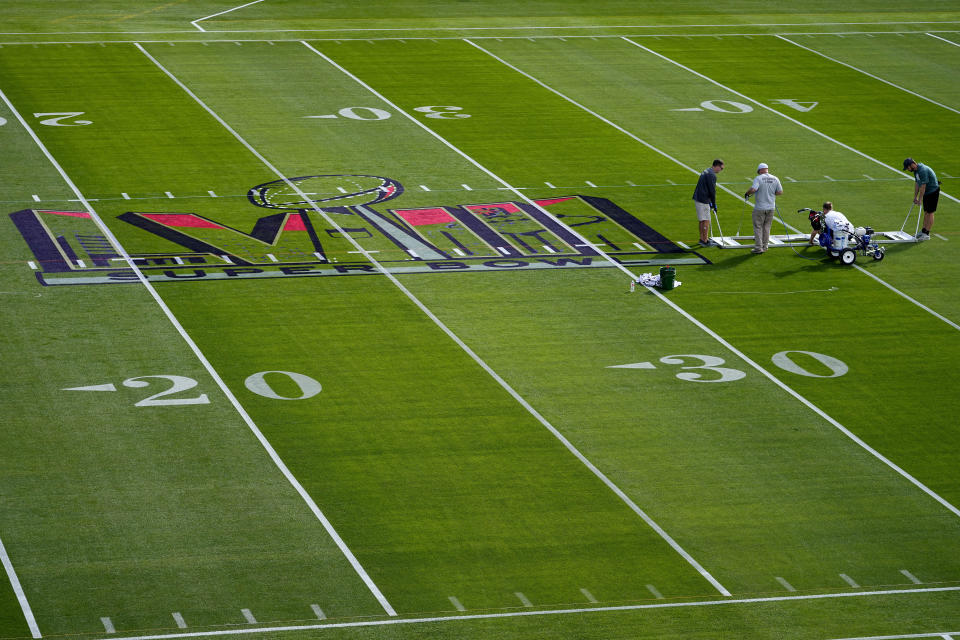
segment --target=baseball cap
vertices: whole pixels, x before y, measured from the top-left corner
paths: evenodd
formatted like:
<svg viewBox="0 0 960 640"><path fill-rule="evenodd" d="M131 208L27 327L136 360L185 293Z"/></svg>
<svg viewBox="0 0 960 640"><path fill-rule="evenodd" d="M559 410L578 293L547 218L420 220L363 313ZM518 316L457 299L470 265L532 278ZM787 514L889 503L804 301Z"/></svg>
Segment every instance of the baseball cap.
<svg viewBox="0 0 960 640"><path fill-rule="evenodd" d="M757 168L757 171L759 171L763 169L768 169L768 165L765 163L760 163Z"/></svg>
<svg viewBox="0 0 960 640"><path fill-rule="evenodd" d="M903 162L903 170L907 170L909 166L915 162L913 158L907 157Z"/></svg>

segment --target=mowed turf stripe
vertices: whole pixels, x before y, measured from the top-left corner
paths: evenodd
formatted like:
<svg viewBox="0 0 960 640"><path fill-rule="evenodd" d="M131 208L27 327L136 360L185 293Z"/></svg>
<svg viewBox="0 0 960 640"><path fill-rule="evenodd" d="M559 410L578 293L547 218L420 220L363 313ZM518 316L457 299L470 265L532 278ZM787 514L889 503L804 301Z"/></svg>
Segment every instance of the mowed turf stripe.
<svg viewBox="0 0 960 640"><path fill-rule="evenodd" d="M811 52L837 64L839 64L899 90L952 112L960 114L959 110L937 101L929 97L916 92L869 72L812 48L804 45L796 41L778 34L777 38L807 51Z"/></svg>
<svg viewBox="0 0 960 640"><path fill-rule="evenodd" d="M784 118L832 140L870 160L902 175L900 162L909 155L922 156L932 166L956 175L960 164L941 133L954 127L955 116L942 108L811 52L806 52L777 38L758 38L753 40L737 39L738 46L713 49L704 42L691 42L686 45L664 40L646 46L633 39L631 43L684 67L765 109L775 109ZM810 96L830 89L829 98L822 100L816 108L805 112L789 110L782 105L768 106L786 91L801 89ZM776 70L760 68L745 77L735 71L747 60L780 59ZM704 65L704 55L709 47L717 55ZM921 129L901 125L919 120L926 124ZM944 192L943 197L958 202L953 195ZM951 82L951 78L944 76L942 82Z"/></svg>
<svg viewBox="0 0 960 640"><path fill-rule="evenodd" d="M649 525L689 563L724 595L729 594L711 575L688 554L661 528L621 491L598 469L568 442L501 378L447 328L401 284L391 274L387 274L388 278L444 332L497 382L543 425L595 475ZM279 177L284 178L283 174L275 167L258 151L248 143L206 105L201 102L191 90L190 95L195 99L238 138L245 147L253 153ZM314 205L317 214L327 215ZM189 90L180 81L175 79L182 88ZM357 244L358 251L364 252L363 247ZM288 182L290 187L296 190L296 186ZM309 200L305 194L300 194L305 200ZM367 255L376 264L375 257ZM331 224L335 225L334 221L328 220Z"/></svg>
<svg viewBox="0 0 960 640"><path fill-rule="evenodd" d="M63 532L57 528L55 515L44 511L41 516L21 523L7 541L18 538L18 548L33 529L46 521L48 534L30 539L31 556L20 551L27 569L21 573L27 592L42 592L38 609L46 628L72 633L84 630L84 620L98 620L98 613L108 613L118 629L154 624L154 620L169 618L169 612L184 604L179 598L188 598L197 603L182 607L192 620L202 624L224 623L229 619L225 610L232 598L241 598L273 618L286 616L301 608L298 599L308 603L319 598L342 612L370 614L373 598L363 592L358 580L343 571L346 561L317 525L306 520L308 512L302 503L291 509L291 490L276 482L275 470L263 465L264 457L251 441L223 428L236 424L236 414L225 418L226 400L212 392L218 401L193 403L217 407L210 410L200 406L186 410L204 417L209 433L193 434L185 423L175 422L159 431L171 439L159 452L145 444L136 456L126 456L103 469L95 465L89 475L89 484L109 493L128 490L137 505L126 505L122 498L110 509L131 510L130 519L139 518L136 511L153 502L170 498L162 479L155 482L149 474L142 484L142 495L136 495L141 483L131 478L120 479L121 486L114 486L112 473L122 474L128 459L143 457L137 464L162 468L169 455L186 462L182 470L176 464L160 474L176 473L179 482L196 481L182 505L182 515L172 504L164 524L130 521L113 522L113 517L104 517L104 526L123 530L103 548L64 544L56 558L43 557L44 549L57 545ZM178 579L157 577L155 568L137 570L139 558L131 548L152 538L162 540L149 553L164 556L169 562L160 566L159 573L174 571L180 565L180 576L201 572L204 577L193 577L186 588ZM93 218L97 216L82 192L21 116L13 103L8 102L18 119L74 191L77 202L71 207L80 208ZM129 405L119 405L115 428L129 430L120 440L136 439L137 428L158 427ZM83 56L76 56L77 64L68 69L72 79L58 84L59 96L65 87L86 95L83 80L88 79L90 68L79 63ZM244 492L220 494L221 489L207 476L220 470L213 464L223 465L223 474L216 473L223 486L259 482L250 488L245 502L237 503ZM143 360L127 365L134 369L127 376L158 367L147 355ZM141 305L125 308L125 314L137 310L130 318L149 317L157 308ZM119 301L126 295L138 296L138 289L125 287L118 289L109 288L98 293L112 293ZM195 369L197 361L181 354L179 360L167 362L165 366ZM101 444L98 438L90 438L89 443L73 453L82 458ZM70 144L58 139L61 151L71 158L71 151L83 157L85 151L81 145L71 149ZM97 295L85 288L66 289L60 295ZM188 535L195 527L196 533L191 538L193 545L187 546L171 530ZM164 330L144 321L142 327L152 327L148 334L169 337ZM101 229L122 255L126 255L110 231L101 225ZM210 456L204 452L216 441L225 449ZM86 574L96 567L112 569L94 578ZM50 495L58 495L58 476L50 481ZM137 332L126 327L116 329L122 335L138 336ZM57 588L41 587L56 575ZM261 503L256 512L247 511L243 505ZM94 425L114 414L104 410ZM43 65L42 56L34 56L34 69ZM116 343L117 348L138 346L121 340ZM227 451L232 455L228 465L219 458ZM203 379L204 385L217 380L216 372L209 371L212 379ZM218 509L236 510L236 514L225 515L217 513ZM119 353L110 361L125 362L124 353ZM117 556L103 555L111 547L117 547ZM255 549L242 547L254 540L260 540ZM95 51L94 56L110 57L112 52ZM84 510L80 517L94 517L98 510L92 508L89 516ZM198 560L192 558L192 554L202 552L209 554ZM238 460L246 460L246 469L234 466ZM76 607L73 598L83 598L84 606ZM282 530L276 530L276 521L285 518ZM199 509L195 503L205 499L210 502ZM82 316L79 303L70 311ZM63 456L64 468L70 467L69 456ZM133 533L141 526L150 528L148 532ZM74 375L87 369L73 366ZM62 318L72 319L74 314L63 312ZM193 451L201 457L208 456L203 461L194 459ZM108 81L94 83L101 87L110 86ZM89 564L74 559L91 557ZM42 491L42 482L30 490ZM25 85L17 84L15 88L22 93ZM21 96L21 102L29 104L30 99ZM56 563L52 570L43 563ZM144 596L144 589L151 591L149 597ZM238 538L247 542L236 546ZM154 608L168 606L165 612ZM98 375L94 370L83 375ZM60 74L65 71L54 63ZM122 154L125 150L117 147L116 152ZM78 404L89 398L77 398ZM112 80L123 84L120 77ZM180 339L190 339L181 333Z"/></svg>
<svg viewBox="0 0 960 640"><path fill-rule="evenodd" d="M392 282L473 360L478 364L526 410L555 437L620 499L723 595L730 595L729 591L721 584L695 559L685 550L658 524L583 454L481 358L418 299L391 274L381 269ZM405 111L400 111L407 117L456 153L469 161L484 173L502 184L517 197L535 207L558 224L563 224L549 212L504 180L482 165ZM319 55L358 82L365 88L392 107L399 110L395 104L371 87L304 41L309 49ZM620 269L633 279L637 275L619 264ZM589 242L568 226L564 225L573 234L585 243ZM612 265L617 263L601 251L599 251Z"/></svg>
<svg viewBox="0 0 960 640"><path fill-rule="evenodd" d="M903 478L878 462L875 458L835 431L833 437L819 430L823 425L820 417L810 412L808 408L798 405L792 408L790 403L784 404L782 396L779 401L772 399L778 395L775 391L771 396L771 405L762 409L756 408L764 406L766 400L750 400L741 398L742 406L738 404L726 405L735 394L732 390L726 401L719 401L715 406L705 399L713 391L707 391L704 384L699 390L693 385L687 387L687 394L683 394L681 388L667 388L666 392L673 402L668 404L670 415L686 415L697 416L691 419L700 421L707 420L706 424L711 426L704 433L695 435L689 433L689 440L685 440L686 430L680 429L664 434L657 432L663 439L660 448L670 451L671 443L682 442L692 450L702 451L704 461L718 457L727 458L718 451L724 450L734 442L740 442L743 446L751 449L750 455L743 451L743 459L737 454L732 454L731 467L739 472L750 470L747 475L757 474L763 476L763 480L755 479L760 484L753 484L743 476L743 490L750 492L757 491L778 493L771 506L775 503L778 515L757 523L756 530L751 525L751 536L757 534L759 538L751 538L752 542L748 546L755 551L754 558L742 558L734 569L730 561L737 553L734 547L725 544L716 538L715 533L703 533L704 538L689 545L710 548L718 555L710 562L721 562L727 569L739 574L746 582L752 582L754 569L759 572L764 561L760 561L759 556L767 557L760 549L765 548L772 540L795 535L802 529L808 532L800 536L809 540L811 536L825 541L833 540L835 535L845 540L844 544L838 545L827 542L827 546L831 547L829 552L825 552L819 556L809 555L795 550L791 553L797 553L798 557L805 556L800 562L803 566L804 573L818 575L814 582L819 584L822 579L825 584L836 579L837 571L830 575L825 572L821 572L823 567L831 563L825 558L839 552L841 557L858 558L855 562L871 567L869 572L876 573L880 564L884 567L882 572L887 572L891 569L884 558L888 553L886 549L887 544L892 544L903 551L908 547L912 550L908 554L918 554L922 557L920 538L914 538L913 527L916 521L900 519L900 508L919 508L918 516L924 520L923 528L948 545L954 534L949 525L944 526L943 516L952 517L948 511L945 515L943 507L918 491L916 487L905 482ZM376 66L376 60L365 56L357 49L345 46L336 48L335 58L342 64L392 98L398 104L413 104L412 100L421 95L424 91L439 92L438 102L453 104L457 101L464 106L467 112L483 114L491 121L501 122L499 118L491 117L494 113L498 114L508 112L510 104L537 105L537 114L538 120L567 123L566 117L569 110L555 100L544 98L545 92L531 89L532 84L517 80L518 76L505 75L496 71L492 61L484 63L478 58L460 53L454 46L445 44L437 47L422 47L418 50L402 49L398 46L394 47L377 46L385 50L384 55L394 61L394 66L390 69L390 73ZM427 288L433 291L429 294L424 294L430 306L438 312L469 344L482 344L484 348L482 353L488 362L493 362L498 371L510 374L508 380L519 380L518 384L524 394L533 397L549 397L563 407L563 411L555 409L548 415L564 417L555 417L556 423L567 425L563 429L565 433L577 434L576 442L586 450L591 450L591 459L606 460L618 457L610 451L596 445L601 441L612 449L618 446L628 446L637 435L635 431L630 431L625 418L607 415L610 411L603 413L609 421L612 417L612 424L619 424L619 419L624 421L623 430L619 431L615 428L611 428L608 437L605 429L603 435L594 431L583 433L570 421L577 422L569 413L576 402L560 402L555 400L568 394L573 398L578 397L575 384L563 385L547 381L539 382L533 370L527 367L521 362L513 362L510 356L511 350L523 350L524 337L528 342L536 339L544 340L543 336L534 337L532 333L524 333L522 337L512 340L509 332L503 333L508 327L522 326L525 322L535 326L552 325L559 335L566 335L574 345L578 342L567 334L564 325L559 325L553 317L565 315L561 312L549 311L558 306L566 292L582 301L589 286L599 286L592 282L593 278L583 275L583 281L591 281L591 285L583 285L576 294L572 292L578 290L571 284L555 291L544 291L542 301L532 301L523 307L523 311L514 314L502 308L498 310L503 317L499 317L492 311L486 312L466 298L455 294L451 287L443 286L439 283L433 283L429 286L417 286L417 292ZM483 127L482 121L478 120L471 126L472 121L465 121L466 125L460 129L460 124L454 125L450 123L443 125L444 134L449 135L458 144L484 158L492 166L498 167L506 176L516 173L521 175L529 170L527 163L528 158L521 152L531 146L531 139L540 142L535 134L539 133L538 121L529 126L531 138L523 138L523 127L512 122L508 131ZM784 291L802 290L805 284L809 286L809 281L804 282L804 274L798 270L795 274L789 264L782 262L790 256L773 254L766 262L751 262L749 267L743 260L743 256L736 258L730 253L721 258L731 266L740 265L736 272L736 278L730 280L734 272L703 269L705 277L709 275L709 283L706 277L696 289L681 288L670 296L676 300L693 296L690 300L697 302L697 296L701 296L712 287L724 287L752 291L758 286L760 290L773 292L780 291L780 282L789 282ZM722 336L733 335L730 329L733 322L740 326L735 334L741 338L733 343L744 346L743 351L756 352L755 348L751 346L758 336L751 336L750 332L756 334L758 318L763 318L769 309L775 309L773 298L768 298L770 304L760 305L739 316L739 320L730 313L712 316L723 321L724 329L719 331ZM561 149L560 140L545 142L545 146L549 145L556 153L554 161L538 163L537 168L547 172L555 166L561 171L567 170L565 158L574 157L582 171L591 172L602 162L602 158L587 153L577 154L578 148L572 144L565 150ZM851 504L855 501L859 506L853 510L857 515L848 521L842 522L826 514L832 510L830 504L834 498L840 499L836 493L832 499L827 493L840 492L847 496L844 500ZM790 326L791 331L781 333L773 330L773 338L780 338L781 342L788 344L805 344L812 350L816 350L816 336L806 331L797 331L796 326ZM587 135L596 136L605 143L609 143L609 148L616 149L616 139L610 136L619 134L609 129L599 130L588 120L582 120L584 116L581 112L582 130L577 132L582 136ZM889 503L882 507L862 500L862 492L871 493L874 482L880 480L891 493ZM412 80L412 74L401 73L398 69L404 69L422 64L424 59L431 59L431 70L429 88ZM794 436L798 436L791 424L810 424L810 427L795 427L801 432L805 432L807 428L812 429L802 438L818 433L814 438L825 437L821 445L815 445L810 441L797 444L796 452L790 453L790 446L785 443L792 441ZM484 110L470 99L474 94L489 95L494 92L494 88L504 96L510 96L513 102L497 101ZM546 369L566 370L573 366L571 362L555 357L546 349L538 349L536 354L550 364ZM811 453L802 453L827 450L831 453L821 461L833 471L821 469L815 472L806 467L813 461L805 457ZM797 324L804 317L809 322L816 322L816 317L805 314L803 302L799 300L782 308L785 313L795 309ZM614 155L610 163L615 165L626 157L642 168L643 161L654 155L644 150L636 151L636 156L625 155L622 157ZM714 501L711 506L701 503L702 511L714 513L712 523L721 518L715 511L724 512L724 508L716 505L727 503L722 495L714 495ZM642 332L644 325L633 317L633 313L625 309L621 311L632 323L621 329L629 335L633 332ZM848 470L853 465L872 478L869 482L851 481L842 469ZM888 517L892 519L891 528L882 534L875 530L873 517ZM666 500L679 509L676 520L685 521L680 513L691 517L684 522L690 527L696 518L675 500ZM764 351L751 357L756 362L760 362L761 355L765 360L778 351L783 350L783 346L766 351L767 345L763 344ZM591 298L599 310L614 303L602 294ZM857 416L854 411L846 410L843 415L850 417L853 424L861 425L864 419L864 415ZM581 317L588 315L584 309L590 305L581 304L575 309L565 309L568 313ZM592 360L614 363L629 362L648 358L636 357L632 360L615 360L616 355L608 358L592 358ZM672 344L667 335L649 336L649 327L646 334L652 345L659 341ZM696 353L696 347L675 346L671 353ZM788 273L780 273L780 278L772 280L769 276L769 269L786 268ZM684 211L687 211L692 186L683 188ZM849 300L870 300L868 290L859 295L855 292L845 294L853 296ZM745 505L731 505L725 515L731 517L742 509ZM956 562L948 561L944 568L946 575L951 575L956 569ZM628 395L625 391L623 397L619 399L624 403L616 405L627 412L632 405L625 399ZM535 279L540 287L560 287L559 283L546 284L545 277ZM855 325L846 321L838 326L838 331L846 330L855 331ZM581 280L581 276L570 273L563 277L571 283ZM496 284L491 278L484 288L492 292L499 290ZM839 306L834 308L837 316L841 318L849 307ZM802 525L798 524L795 517L802 518L801 513L813 520ZM780 117L767 111L765 119L775 123ZM610 335L617 332L616 327L608 327L609 333L598 330L597 335ZM627 479L635 491L644 492L645 488ZM702 276L697 275L701 269L687 271L695 281ZM585 424L589 424L589 416L574 411ZM860 278L858 274L847 271L844 281L849 283L849 276ZM608 393L603 393L603 406L612 401ZM663 477L673 477L673 471L661 469ZM783 473L778 480L773 480L767 473ZM595 314L590 314L589 327L598 321ZM716 353L708 347L699 346L705 354ZM650 218L660 224L664 216L655 215ZM704 396L703 405L691 396ZM618 443L614 434L618 434L627 439ZM651 162L649 166L655 166L654 171L659 171L661 165ZM938 486L944 486L944 482L939 482L940 476L935 476L931 481L939 481ZM604 345L591 345L591 349L602 350ZM476 286L480 286L480 278L472 278ZM811 527L812 521L820 523L821 527ZM840 534L839 530L851 527L846 533ZM917 466L913 465L911 470L915 477ZM753 318L751 322L744 322L743 317ZM713 321L709 319L708 324L716 330ZM645 308L638 313L653 313ZM910 317L915 317L915 311L908 311ZM838 402L831 402L834 409L838 407ZM815 397L816 394L806 393L806 397ZM870 290L874 293L880 291L879 287ZM652 377L644 377L644 381L656 379ZM692 152L688 148L683 152L688 155ZM777 552L772 549L768 549L775 557ZM544 388L550 388L553 392L548 394ZM770 448L762 446L762 442L767 442ZM886 514L883 516L875 516L874 512ZM501 291L502 296L508 296L507 291ZM655 397L657 392L651 389L650 393ZM648 439L644 439L644 443L652 446ZM643 449L638 447L634 450L635 454ZM664 346L661 356L668 352ZM817 137L819 144L827 144ZM841 355L846 352L829 351ZM570 75L572 83L577 76ZM678 495L682 494L689 496L679 489ZM519 150L514 155L509 154L514 150ZM643 202L634 198L633 203ZM606 295L610 295L610 291L604 289ZM548 54L544 54L544 60L548 59ZM575 142L579 143L581 138L577 137ZM561 349L560 345L555 345L555 349ZM762 447L754 451L753 446ZM673 459L670 455L666 455L666 459ZM586 385L586 381L580 380L581 384ZM665 167L665 173L672 169ZM769 331L760 332L765 336ZM636 384L644 384L639 379ZM840 552L841 548L845 549L846 553ZM545 366L544 362L540 362L541 367ZM702 441L701 438L706 438L708 442ZM483 324L478 318L483 317ZM772 580L768 573L767 580ZM495 298L497 294L489 293ZM718 387L717 394L722 393ZM911 458L912 462L920 460ZM781 471L774 472L775 467ZM795 409L797 417L793 417ZM941 554L940 559L946 560ZM594 145L598 140L592 140ZM791 258L801 264L796 258ZM683 332L678 327L676 331ZM492 336L502 336L496 339ZM506 348L507 343L512 348ZM750 413L744 414L745 409ZM478 320L471 320L472 316ZM822 480L815 479L822 476ZM815 513L822 514L815 517ZM622 474L627 477L631 474ZM858 533L852 534L855 529ZM408 286L414 286L412 282ZM562 392L557 389L562 388Z"/></svg>
<svg viewBox="0 0 960 640"><path fill-rule="evenodd" d="M655 76L657 80L650 80L664 98L671 97L676 99L676 103L683 104L681 96L687 94L697 95L696 87L699 81L691 82L691 89L679 90L673 89L669 91L659 88L663 86L673 86L667 83L675 81L663 69L651 74L652 67L648 61L637 61L637 65L640 69L635 70L623 63L622 54L619 54L608 63L609 67L603 67L601 61L610 53L608 47L589 43L573 46L551 46L547 53L537 52L537 49L544 50L544 45L528 47L529 53L536 53L535 64L537 77L512 64L507 60L472 42L472 45L487 53L511 68L564 99L580 107L595 117L605 122L641 144L658 152L668 159L693 172L698 172L683 161L672 156L632 131L640 131L645 136L654 133L654 127L658 124L672 132L675 137L680 137L679 132L685 128L680 115L674 115L672 121L661 115L664 119L663 123L648 124L645 118L633 115L633 110L626 112L619 110L619 105L614 101L604 98L598 99L594 93L585 94L581 88L578 92L578 98L590 104L594 104L600 109L616 118L615 122L586 105L581 103L541 80L539 76L548 75L551 83L565 77L576 77L577 72L591 72L597 75L612 75L611 67L616 70L622 68L618 64L625 67L618 77L611 77L611 82L619 81L623 78L636 78L636 82L643 82L646 77ZM763 129L750 120L751 125L745 134L721 118L721 113L713 112L714 121L706 125L702 118L698 119L698 127L709 127L715 140L714 155L722 155L727 161L729 172L738 171L736 160L744 155L744 150L755 146L748 136L761 141L767 137L762 133ZM788 133L779 128L777 135L784 147L790 148L794 145L805 145L811 148L807 151L818 165L822 165L825 158L835 158L837 165L845 171L850 171L844 165L850 164L837 157L830 147L833 141L829 138L811 144L795 133L785 140ZM875 273L869 273L857 263L854 268L864 273L889 289L955 329L960 330L960 326L946 314L937 311L928 304L923 303ZM786 232L794 233L799 230L789 222L800 223L799 219L790 217L793 211L789 204L784 204L777 221L778 232L782 221L787 227ZM742 195L722 183L728 174L724 173L716 189L736 198L736 207L743 208ZM560 70L561 65L553 63L546 66L540 63L540 58L549 55L557 56L558 50L568 64L565 72ZM872 209L879 209L889 202L889 198L885 199L867 191L855 195L859 197L865 195L872 200L867 202ZM883 223L878 220L870 220L870 224L878 229L895 230L897 225L903 223L897 216L887 217L888 221L896 218L896 222ZM728 213L724 216L727 233L736 233L740 226L739 224L735 227L729 222L730 218ZM780 162L773 165L778 174L784 175L781 171L791 171L786 175L790 175L798 168L785 168ZM732 149L724 143L731 134L737 138L737 149ZM657 104L654 100L649 100L649 107L663 111L676 111ZM788 190L791 195L796 192L796 184L792 179L788 179ZM520 50L520 46L508 46L500 43L497 49ZM662 56L656 56L663 61L663 66L671 66L677 64ZM593 57L578 60L576 54L581 51ZM754 155L769 160L770 152L761 152ZM781 116L780 112L768 107L766 113ZM722 203L722 208L725 212L730 210L729 202ZM745 210L740 216L740 222L749 217ZM714 82L700 74L695 74L705 82ZM622 126L621 122L630 123L630 131ZM811 187L806 185L800 188L811 192ZM891 185L885 188L891 193L895 187ZM801 125L797 130L802 134L805 130ZM708 111L702 108L694 108L693 111ZM671 142L663 139L661 134L661 144ZM812 169L804 167L802 171L806 173ZM904 185L901 189L910 189L911 186ZM685 73L692 71L681 66ZM679 144L681 140L674 140L672 144ZM631 87L630 93L636 93L635 88ZM701 90L701 96L710 94ZM790 195L780 200L786 202ZM821 195L815 203L824 199ZM755 101L751 101L756 105L764 106ZM869 164L860 169L869 169ZM806 159L798 152L801 160ZM802 96L802 89L796 93ZM514 58L519 54L512 52ZM683 116L689 118L689 113ZM909 220L911 226L914 220ZM681 109L682 112L690 109ZM891 226L882 226L887 223ZM782 155L778 151L777 156ZM841 207L846 208L844 203Z"/></svg>
<svg viewBox="0 0 960 640"><path fill-rule="evenodd" d="M725 595L730 595L714 578L631 500L548 422L521 397L514 390L416 298L393 277L387 274L430 318L512 395L568 448L579 459L652 527L707 579ZM954 514L960 518L960 510L921 482L874 449L841 424L778 379L708 327L675 304L654 288L649 288L657 297L771 380L775 384L830 423L857 444ZM393 108L398 108L393 103L354 76L350 75ZM461 151L423 124L422 127L448 145L457 153L463 155ZM514 188L510 188L518 197L522 197L531 204L536 204ZM349 73L327 57L323 56L345 73ZM960 330L960 325L947 321L953 327ZM482 170L493 175L485 168L479 165ZM312 50L321 55L316 49L307 45ZM501 178L493 176L508 186ZM936 314L941 320L947 320ZM931 311L921 305L924 310Z"/></svg>

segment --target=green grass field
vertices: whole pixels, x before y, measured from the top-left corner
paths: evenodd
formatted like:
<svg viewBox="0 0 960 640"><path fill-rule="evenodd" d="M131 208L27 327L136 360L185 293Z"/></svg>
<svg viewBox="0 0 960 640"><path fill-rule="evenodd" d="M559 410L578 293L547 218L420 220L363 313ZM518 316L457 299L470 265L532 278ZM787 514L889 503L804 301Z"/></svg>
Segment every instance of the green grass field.
<svg viewBox="0 0 960 640"><path fill-rule="evenodd" d="M313 3L300 0L6 0L0 6L0 182L5 216L0 216L0 390L0 638L138 639L242 635L257 639L724 638L960 638L960 266L960 125L960 7L942 0L915 7L892 2L754 4L534 1ZM721 157L714 236L752 235L750 209L742 197L761 161L784 183L773 233L810 232L804 209L830 200L857 225L914 235L918 221L907 155L934 168L943 186L930 241L885 244L885 258L842 265L818 247L700 248L691 196L699 172ZM670 264L682 286L667 291L629 283Z"/></svg>

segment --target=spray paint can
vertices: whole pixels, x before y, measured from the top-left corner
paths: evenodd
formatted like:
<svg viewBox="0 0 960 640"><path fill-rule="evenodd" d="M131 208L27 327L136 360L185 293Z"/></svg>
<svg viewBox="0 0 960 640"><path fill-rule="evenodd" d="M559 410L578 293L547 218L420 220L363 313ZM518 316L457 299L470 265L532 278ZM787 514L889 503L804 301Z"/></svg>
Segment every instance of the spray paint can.
<svg viewBox="0 0 960 640"><path fill-rule="evenodd" d="M630 292L635 292L636 286L636 281L632 279L631 278L630 287Z"/></svg>

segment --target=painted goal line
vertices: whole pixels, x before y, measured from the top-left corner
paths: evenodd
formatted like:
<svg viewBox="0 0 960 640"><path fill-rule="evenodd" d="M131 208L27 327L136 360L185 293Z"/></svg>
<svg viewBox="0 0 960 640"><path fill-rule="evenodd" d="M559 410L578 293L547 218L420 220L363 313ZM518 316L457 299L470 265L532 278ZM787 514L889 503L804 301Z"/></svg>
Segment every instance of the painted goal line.
<svg viewBox="0 0 960 640"><path fill-rule="evenodd" d="M348 628L377 627L392 625L411 625L515 618L590 614L597 613L704 607L726 607L742 605L851 598L860 598L925 593L952 592L960 591L960 586L905 589L875 590L844 593L792 595L767 597L712 600L692 602L677 602L608 606L567 608L478 614L461 614L445 616L407 618L396 618L337 623L274 626L257 628L232 629L133 636L111 636L99 640L172 640L180 638L191 638ZM886 638L936 637L942 634L924 634L913 636L889 636Z"/></svg>

